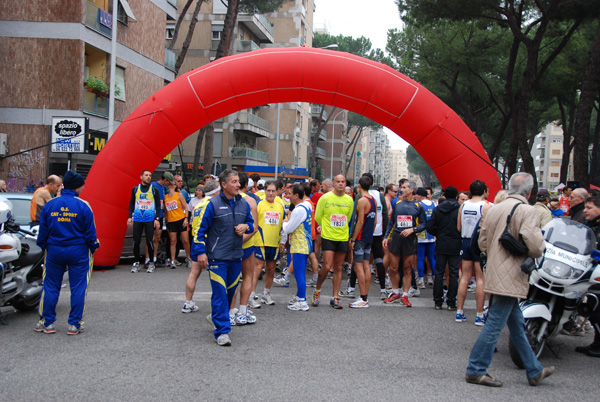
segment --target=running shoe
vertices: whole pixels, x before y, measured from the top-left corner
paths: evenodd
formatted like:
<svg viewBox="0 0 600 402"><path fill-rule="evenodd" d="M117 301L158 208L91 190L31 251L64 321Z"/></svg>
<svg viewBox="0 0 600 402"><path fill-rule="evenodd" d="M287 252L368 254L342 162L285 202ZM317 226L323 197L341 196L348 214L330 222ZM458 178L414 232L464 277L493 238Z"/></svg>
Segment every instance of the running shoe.
<svg viewBox="0 0 600 402"><path fill-rule="evenodd" d="M320 290L315 290L315 291L312 296L312 305L314 306L318 306L319 304L320 294Z"/></svg>
<svg viewBox="0 0 600 402"><path fill-rule="evenodd" d="M400 301L404 306L408 307L412 307L412 305L409 300L408 297L409 296L403 296L400 300Z"/></svg>
<svg viewBox="0 0 600 402"><path fill-rule="evenodd" d="M278 285L284 287L289 287L289 280L288 280L283 276L275 278L274 278L273 282Z"/></svg>
<svg viewBox="0 0 600 402"><path fill-rule="evenodd" d="M193 300L189 302L186 301L183 306L182 311L182 313L190 313L199 311L199 307L197 306Z"/></svg>
<svg viewBox="0 0 600 402"><path fill-rule="evenodd" d="M254 316L251 310L247 310L246 317L246 321L248 325L255 324L257 320L256 317L257 316Z"/></svg>
<svg viewBox="0 0 600 402"><path fill-rule="evenodd" d="M485 324L485 318L483 317L476 316L475 323L473 323L477 326L484 326Z"/></svg>
<svg viewBox="0 0 600 402"><path fill-rule="evenodd" d="M384 303L397 303L402 297L400 293L397 294L392 292L387 299L384 300Z"/></svg>
<svg viewBox="0 0 600 402"><path fill-rule="evenodd" d="M229 346L231 345L231 341L228 335L229 334L222 334L218 337L217 336L216 341L219 346Z"/></svg>
<svg viewBox="0 0 600 402"><path fill-rule="evenodd" d="M475 282L473 282L469 284L468 288L468 292L474 293L476 292L476 288L477 286Z"/></svg>
<svg viewBox="0 0 600 402"><path fill-rule="evenodd" d="M263 294L261 298L261 303L268 305L274 305L275 303L272 298L270 294Z"/></svg>
<svg viewBox="0 0 600 402"><path fill-rule="evenodd" d="M420 295L420 290L417 288L415 288L411 287L408 293L409 297L419 297Z"/></svg>
<svg viewBox="0 0 600 402"><path fill-rule="evenodd" d="M349 263L345 262L343 264L343 268L344 272L346 272L349 276L351 273L351 265Z"/></svg>
<svg viewBox="0 0 600 402"><path fill-rule="evenodd" d="M311 279L307 282L306 286L309 287L314 287L312 288L316 287L317 281L315 281Z"/></svg>
<svg viewBox="0 0 600 402"><path fill-rule="evenodd" d="M435 306L435 310L440 310L442 309L442 305L440 305L436 304Z"/></svg>
<svg viewBox="0 0 600 402"><path fill-rule="evenodd" d="M249 307L247 308L252 308L256 309L261 308L261 306L260 302L253 298L250 298L247 305Z"/></svg>
<svg viewBox="0 0 600 402"><path fill-rule="evenodd" d="M245 315L241 313L237 313L234 318L234 321L236 326L241 325L245 325L247 324L247 320L246 315Z"/></svg>
<svg viewBox="0 0 600 402"><path fill-rule="evenodd" d="M457 309L456 305L448 305L447 308L448 311L456 311Z"/></svg>
<svg viewBox="0 0 600 402"><path fill-rule="evenodd" d="M191 268L192 261L191 258L186 257L186 260L187 268Z"/></svg>
<svg viewBox="0 0 600 402"><path fill-rule="evenodd" d="M338 292L338 297L341 298L356 298L354 290L343 290Z"/></svg>
<svg viewBox="0 0 600 402"><path fill-rule="evenodd" d="M340 302L340 299L337 297L335 297L330 300L330 306L334 308L335 309L342 309L343 307Z"/></svg>
<svg viewBox="0 0 600 402"><path fill-rule="evenodd" d="M349 304L349 307L352 308L368 308L369 306L369 305L368 301L365 301L361 299Z"/></svg>
<svg viewBox="0 0 600 402"><path fill-rule="evenodd" d="M427 285L433 286L434 282L433 283L433 278L432 274L428 274L427 277Z"/></svg>
<svg viewBox="0 0 600 402"><path fill-rule="evenodd" d="M306 301L298 301L294 303L287 306L288 309L292 311L308 311L309 309L309 307Z"/></svg>
<svg viewBox="0 0 600 402"><path fill-rule="evenodd" d="M426 288L425 283L423 278L419 278L418 280L417 278L417 287L420 289L424 289Z"/></svg>
<svg viewBox="0 0 600 402"><path fill-rule="evenodd" d="M299 297L298 296L294 296L293 298L289 300L288 305L291 305L297 303L299 301Z"/></svg>
<svg viewBox="0 0 600 402"><path fill-rule="evenodd" d="M177 266L181 266L183 264L176 259L171 262L173 263Z"/></svg>
<svg viewBox="0 0 600 402"><path fill-rule="evenodd" d="M381 291L380 294L380 300L385 300L389 297L387 293L385 291Z"/></svg>
<svg viewBox="0 0 600 402"><path fill-rule="evenodd" d="M139 270L139 266L140 266L139 262L134 262L136 263L133 263L131 271L133 273L137 273Z"/></svg>
<svg viewBox="0 0 600 402"><path fill-rule="evenodd" d="M170 268L172 269L176 269L177 265L177 262L173 260L172 260L170 264ZM179 265L181 265L180 262Z"/></svg>
<svg viewBox="0 0 600 402"><path fill-rule="evenodd" d="M149 262L147 270L147 273L153 273L155 270L155 263L153 262Z"/></svg>
<svg viewBox="0 0 600 402"><path fill-rule="evenodd" d="M67 335L76 335L84 332L86 330L82 322L79 327L79 328L74 325L70 325L67 332Z"/></svg>
<svg viewBox="0 0 600 402"><path fill-rule="evenodd" d="M375 267L371 264L370 263L370 267L371 275L376 275Z"/></svg>
<svg viewBox="0 0 600 402"><path fill-rule="evenodd" d="M467 319L466 315L463 313L457 313L456 316L455 321L458 322L465 322Z"/></svg>
<svg viewBox="0 0 600 402"><path fill-rule="evenodd" d="M38 322L34 328L34 331L37 332L42 332L46 334L53 334L57 331L56 330L53 325L54 324L47 325L49 326L44 326L42 323Z"/></svg>
<svg viewBox="0 0 600 402"><path fill-rule="evenodd" d="M230 322L230 326L236 326L237 324L235 319L236 317L236 313L229 313Z"/></svg>

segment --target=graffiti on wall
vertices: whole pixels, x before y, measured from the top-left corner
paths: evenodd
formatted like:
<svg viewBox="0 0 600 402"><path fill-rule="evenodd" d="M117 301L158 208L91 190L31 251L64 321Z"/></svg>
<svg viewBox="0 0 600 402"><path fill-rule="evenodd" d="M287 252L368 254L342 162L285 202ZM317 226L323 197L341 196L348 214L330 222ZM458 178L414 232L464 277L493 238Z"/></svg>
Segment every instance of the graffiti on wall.
<svg viewBox="0 0 600 402"><path fill-rule="evenodd" d="M12 192L33 192L43 181L41 176L45 163L45 155L41 150L37 150L17 155L7 158L8 164L8 176L5 180L7 185L7 191Z"/></svg>

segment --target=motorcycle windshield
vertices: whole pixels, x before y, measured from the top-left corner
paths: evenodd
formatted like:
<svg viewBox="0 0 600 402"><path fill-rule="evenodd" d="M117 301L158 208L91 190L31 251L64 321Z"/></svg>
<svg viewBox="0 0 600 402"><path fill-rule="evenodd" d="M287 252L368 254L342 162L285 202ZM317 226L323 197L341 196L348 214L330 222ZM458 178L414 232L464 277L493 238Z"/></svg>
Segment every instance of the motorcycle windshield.
<svg viewBox="0 0 600 402"><path fill-rule="evenodd" d="M579 254L586 255L590 254L595 247L595 236L592 230L588 227L578 222L572 221L567 219L557 218L546 224L543 228L545 240L557 247L569 252Z"/></svg>

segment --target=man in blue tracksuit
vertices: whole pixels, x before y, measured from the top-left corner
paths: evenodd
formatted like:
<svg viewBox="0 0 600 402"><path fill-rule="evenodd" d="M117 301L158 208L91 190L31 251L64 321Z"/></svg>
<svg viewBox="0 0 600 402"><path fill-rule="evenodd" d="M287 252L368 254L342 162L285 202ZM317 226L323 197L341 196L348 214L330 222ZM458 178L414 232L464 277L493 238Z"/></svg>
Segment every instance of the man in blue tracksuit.
<svg viewBox="0 0 600 402"><path fill-rule="evenodd" d="M208 317L215 327L214 333L217 343L221 346L230 346L231 342L228 335L231 329L229 315L229 307L234 297L237 285L241 276L241 262L243 254L243 235L254 231L254 222L249 204L239 194L239 178L237 172L227 169L218 176L221 184L221 194L210 199L200 216L201 221L192 250L192 256L196 256L201 269L208 268L212 290L211 304L213 313Z"/></svg>
<svg viewBox="0 0 600 402"><path fill-rule="evenodd" d="M56 308L64 274L68 269L71 294L71 309L68 321L69 325L67 335L77 335L85 330L82 319L85 311L85 299L93 265L93 254L100 245L97 239L93 213L89 204L78 197L83 190L84 180L82 176L72 171L67 171L63 180L64 187L61 196L48 201L41 213L37 243L45 252L45 259L43 289L39 306L40 320L34 329L37 332L51 334L56 332L53 324L56 320Z"/></svg>

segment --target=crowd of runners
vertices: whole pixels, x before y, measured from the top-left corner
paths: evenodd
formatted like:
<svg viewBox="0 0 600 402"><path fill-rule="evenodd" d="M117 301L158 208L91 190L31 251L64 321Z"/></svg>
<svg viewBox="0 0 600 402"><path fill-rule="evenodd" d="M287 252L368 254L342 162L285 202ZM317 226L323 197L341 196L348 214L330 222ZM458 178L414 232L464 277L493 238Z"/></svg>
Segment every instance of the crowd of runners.
<svg viewBox="0 0 600 402"><path fill-rule="evenodd" d="M463 309L468 290L476 293L477 311L474 323L479 326L485 325L485 295L483 291L483 275L478 254L471 252L471 237L480 219L491 205L485 183L474 180L469 190L459 192L453 187L448 187L438 201L434 201L432 188L417 188L413 182L402 179L383 188L373 188L373 176L366 172L353 188L343 175L328 179L297 183L274 180L266 181L257 176L225 169L218 177L207 175L198 184L193 198L184 190L182 177L165 172L157 182L151 182L151 171L143 171L140 184L132 189L129 214L133 229L135 261L131 269L134 274L144 267L148 273L154 272L157 264L157 252L164 221L170 240L165 265L173 269L183 264L177 260L178 239L186 254L185 264L191 269L186 284L186 300L182 308L183 314L200 311L193 299L196 283L203 270L207 270L213 291L209 321L215 326L215 337L219 345L230 345L230 327L258 322L253 310L276 304L270 292L273 286L290 287L290 277L295 277L296 293L286 306L291 311L305 311L324 303L335 309L342 309L346 304L351 308L368 308L372 276L380 291L378 303L396 303L411 308L411 298L420 296L420 289L433 285L435 309L456 310L456 322L468 321ZM332 279L332 294L321 294L323 282ZM146 256L141 255L141 237L146 233ZM344 272L349 277L342 287ZM311 295L307 295L307 288L315 288Z"/></svg>

